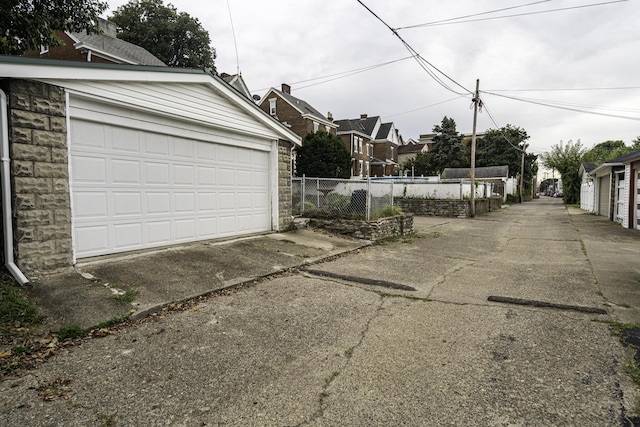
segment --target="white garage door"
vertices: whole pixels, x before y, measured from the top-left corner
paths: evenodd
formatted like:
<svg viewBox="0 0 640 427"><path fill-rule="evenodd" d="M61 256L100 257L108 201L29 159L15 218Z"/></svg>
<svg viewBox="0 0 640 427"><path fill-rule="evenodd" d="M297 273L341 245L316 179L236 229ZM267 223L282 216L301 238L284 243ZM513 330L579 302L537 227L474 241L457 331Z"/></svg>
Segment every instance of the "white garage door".
<svg viewBox="0 0 640 427"><path fill-rule="evenodd" d="M75 119L71 123L71 144L70 142L75 255L79 258L122 252L187 242L266 231L270 230L269 175L269 152L196 140Z"/></svg>

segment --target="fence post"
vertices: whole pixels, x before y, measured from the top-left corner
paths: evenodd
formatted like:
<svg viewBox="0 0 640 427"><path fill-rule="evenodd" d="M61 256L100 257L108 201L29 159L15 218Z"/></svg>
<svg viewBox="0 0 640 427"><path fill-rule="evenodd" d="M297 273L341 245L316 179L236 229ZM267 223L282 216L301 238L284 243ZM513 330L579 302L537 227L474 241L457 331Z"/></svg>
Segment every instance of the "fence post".
<svg viewBox="0 0 640 427"><path fill-rule="evenodd" d="M317 199L316 208L319 209L320 207L320 182L319 178L316 178L316 191Z"/></svg>
<svg viewBox="0 0 640 427"><path fill-rule="evenodd" d="M301 188L301 202L300 200L301 206L301 215L303 215L304 214L305 202L306 197L305 192L306 176L304 173L302 177Z"/></svg>
<svg viewBox="0 0 640 427"><path fill-rule="evenodd" d="M371 208L371 181L370 177L367 177L367 188L366 209L366 220L368 221L370 220Z"/></svg>
<svg viewBox="0 0 640 427"><path fill-rule="evenodd" d="M392 181L391 184L391 205L393 208L394 204L394 181Z"/></svg>

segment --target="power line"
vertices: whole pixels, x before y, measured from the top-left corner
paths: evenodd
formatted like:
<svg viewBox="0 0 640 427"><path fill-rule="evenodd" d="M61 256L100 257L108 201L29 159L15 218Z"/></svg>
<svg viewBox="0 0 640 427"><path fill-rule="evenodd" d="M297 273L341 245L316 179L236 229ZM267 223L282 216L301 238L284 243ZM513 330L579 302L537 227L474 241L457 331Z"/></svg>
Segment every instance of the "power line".
<svg viewBox="0 0 640 427"><path fill-rule="evenodd" d="M323 76L315 77L308 79L291 82L288 84L293 85L321 80L323 81L300 87L296 87L297 90L321 84L336 80L385 66L412 58L412 56L407 56L405 57L381 63L358 68ZM262 91L270 88L265 88L255 89L255 91Z"/></svg>
<svg viewBox="0 0 640 427"><path fill-rule="evenodd" d="M564 106L560 105L555 105L551 103L545 101L533 100L500 94L486 91L483 91L483 93L517 101L523 102L559 109L589 114L607 117L617 118L638 121L640 121L640 117L635 117L619 115L603 113L581 109Z"/></svg>
<svg viewBox="0 0 640 427"><path fill-rule="evenodd" d="M454 24L475 22L491 20L508 18L525 16L571 10L591 7L600 6L630 1L628 0L615 0L611 1L584 5L567 7L563 8L552 9L541 11L529 12L517 14L505 15L500 16L456 21L452 22L447 22L450 20L445 20L445 22L434 22L414 25L412 26L398 28L395 30L404 29L410 29L424 27L446 25Z"/></svg>
<svg viewBox="0 0 640 427"><path fill-rule="evenodd" d="M489 90L486 92L541 92L580 91L596 91L619 90L635 90L640 89L640 86L629 86L627 87L604 87L582 88L553 88L531 89L495 89Z"/></svg>
<svg viewBox="0 0 640 427"><path fill-rule="evenodd" d="M432 107L444 104L467 96L468 95L462 95L447 100L428 105L403 112L390 115L384 117L386 121L386 119L406 114Z"/></svg>
<svg viewBox="0 0 640 427"><path fill-rule="evenodd" d="M440 70L424 58L407 42L396 31L360 0L357 0L363 7L384 25L397 37L411 54L425 72L433 79L444 88L458 95L474 94L473 93ZM436 71L448 80L464 90L466 93L460 93L452 88L435 73Z"/></svg>
<svg viewBox="0 0 640 427"><path fill-rule="evenodd" d="M428 23L420 24L395 28L397 30L410 29L414 28L434 25L438 24L449 23L452 21L490 14L529 6L537 4L544 3L551 1L552 0L541 0L543 1L538 1L521 5L503 8L489 11L466 15L454 18L450 18L437 21L433 21Z"/></svg>

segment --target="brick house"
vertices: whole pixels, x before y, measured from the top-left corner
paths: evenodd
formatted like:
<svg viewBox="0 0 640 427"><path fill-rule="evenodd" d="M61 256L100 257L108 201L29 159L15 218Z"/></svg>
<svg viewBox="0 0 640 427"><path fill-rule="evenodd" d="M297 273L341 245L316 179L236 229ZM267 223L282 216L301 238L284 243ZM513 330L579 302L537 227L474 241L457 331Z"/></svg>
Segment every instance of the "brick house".
<svg viewBox="0 0 640 427"><path fill-rule="evenodd" d="M88 34L84 32L68 32L56 31L56 36L63 41L64 45L54 47L42 46L41 49L28 51L22 56L46 59L55 59L88 62L123 64L135 65L166 66L164 63L145 49L141 47L117 38L117 30L115 24L100 17L98 22L103 34Z"/></svg>
<svg viewBox="0 0 640 427"><path fill-rule="evenodd" d="M400 144L401 138L393 123L382 123L381 118L377 116L370 117L363 113L359 119L350 119L336 120L335 123L339 125L337 133L351 152L353 161L352 176L366 177L371 176L390 176L394 174L398 165L398 148Z"/></svg>
<svg viewBox="0 0 640 427"><path fill-rule="evenodd" d="M260 101L259 107L264 111L286 126L290 128L292 132L303 138L309 133L315 132L323 130L331 134L336 135L337 126L334 122L330 113L328 118L321 113L304 100L295 97L291 95L291 87L283 83L280 91L272 87Z"/></svg>
<svg viewBox="0 0 640 427"><path fill-rule="evenodd" d="M291 226L291 151L302 142L298 136L272 118L218 77L203 70L34 59L21 57L0 57L1 135L3 232L5 264L20 283L41 275L68 269L80 259L220 238L282 230Z"/></svg>

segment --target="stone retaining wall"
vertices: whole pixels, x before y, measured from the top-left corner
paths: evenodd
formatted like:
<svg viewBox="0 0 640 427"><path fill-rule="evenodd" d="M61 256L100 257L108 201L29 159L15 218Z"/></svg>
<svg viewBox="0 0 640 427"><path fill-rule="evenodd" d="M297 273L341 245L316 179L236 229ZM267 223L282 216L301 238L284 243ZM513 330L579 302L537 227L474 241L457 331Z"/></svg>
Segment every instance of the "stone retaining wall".
<svg viewBox="0 0 640 427"><path fill-rule="evenodd" d="M467 217L470 216L470 200L464 200L429 199L411 198L394 198L394 205L398 206L403 212L409 212L419 216ZM476 209L476 215L486 213L500 209L502 205L502 197L494 197L490 198L475 199Z"/></svg>
<svg viewBox="0 0 640 427"><path fill-rule="evenodd" d="M362 239L374 241L380 240L389 237L396 237L412 233L413 231L413 214L404 214L401 215L369 221L359 220L333 219L326 219L310 218L308 225L314 228L320 228L336 234L340 234Z"/></svg>

